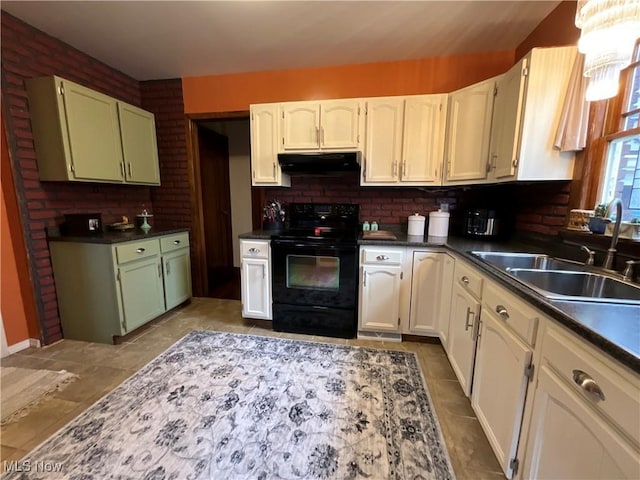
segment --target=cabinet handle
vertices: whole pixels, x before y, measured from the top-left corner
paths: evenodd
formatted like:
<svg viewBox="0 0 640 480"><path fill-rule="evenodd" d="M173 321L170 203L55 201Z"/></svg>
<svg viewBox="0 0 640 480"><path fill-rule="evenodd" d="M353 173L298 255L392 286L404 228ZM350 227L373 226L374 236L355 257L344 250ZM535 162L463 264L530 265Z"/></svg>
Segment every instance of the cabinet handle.
<svg viewBox="0 0 640 480"><path fill-rule="evenodd" d="M264 264L262 264L262 277L265 278L266 278L266 268Z"/></svg>
<svg viewBox="0 0 640 480"><path fill-rule="evenodd" d="M121 174L122 178L125 178L125 167L124 162L121 162Z"/></svg>
<svg viewBox="0 0 640 480"><path fill-rule="evenodd" d="M180 244L181 241L179 240L175 240L174 239L173 244L176 245Z"/></svg>
<svg viewBox="0 0 640 480"><path fill-rule="evenodd" d="M276 175L276 164L277 163L273 162L273 175L274 179Z"/></svg>
<svg viewBox="0 0 640 480"><path fill-rule="evenodd" d="M509 318L509 316L507 308L502 305L497 305L495 311L503 318L501 319L508 320Z"/></svg>
<svg viewBox="0 0 640 480"><path fill-rule="evenodd" d="M463 284L468 285L470 282L469 278L466 276L462 276L461 279L460 279Z"/></svg>
<svg viewBox="0 0 640 480"><path fill-rule="evenodd" d="M169 261L166 261L165 264L165 269L168 276L170 273L170 265Z"/></svg>
<svg viewBox="0 0 640 480"><path fill-rule="evenodd" d="M249 249L248 252L252 254L258 254L260 251L261 250L253 247Z"/></svg>
<svg viewBox="0 0 640 480"><path fill-rule="evenodd" d="M158 271L158 275L161 279L162 275L162 267L161 263L159 263L157 265Z"/></svg>
<svg viewBox="0 0 640 480"><path fill-rule="evenodd" d="M382 261L389 260L389 257L386 255L379 255L375 258L379 261Z"/></svg>
<svg viewBox="0 0 640 480"><path fill-rule="evenodd" d="M363 287L367 287L366 286L367 273L365 272L363 272Z"/></svg>
<svg viewBox="0 0 640 480"><path fill-rule="evenodd" d="M132 176L132 167L131 162L128 162L128 168L129 178L133 177Z"/></svg>
<svg viewBox="0 0 640 480"><path fill-rule="evenodd" d="M324 132L324 127L321 127L320 130L321 134L320 141L320 145L323 146L324 146L325 139Z"/></svg>
<svg viewBox="0 0 640 480"><path fill-rule="evenodd" d="M473 319L475 318L475 315L473 311L471 311L470 307L467 307L467 309L465 321L465 331L469 331L467 330L472 327L474 323ZM470 322L469 324L469 316L472 315L473 315L471 324Z"/></svg>
<svg viewBox="0 0 640 480"><path fill-rule="evenodd" d="M573 373L573 379L575 383L579 386L586 392L596 398L602 401L605 401L605 396L601 388L591 376L585 372L574 368Z"/></svg>
<svg viewBox="0 0 640 480"><path fill-rule="evenodd" d="M316 126L315 128L316 132L316 142L319 146L320 142L320 131L319 127Z"/></svg>
<svg viewBox="0 0 640 480"><path fill-rule="evenodd" d="M146 248L139 248L135 251L140 254L144 253L145 249Z"/></svg>
<svg viewBox="0 0 640 480"><path fill-rule="evenodd" d="M402 164L402 176L405 177L406 177L406 161L403 161Z"/></svg>
<svg viewBox="0 0 640 480"><path fill-rule="evenodd" d="M393 176L396 176L397 174L397 161L394 161L393 164Z"/></svg>

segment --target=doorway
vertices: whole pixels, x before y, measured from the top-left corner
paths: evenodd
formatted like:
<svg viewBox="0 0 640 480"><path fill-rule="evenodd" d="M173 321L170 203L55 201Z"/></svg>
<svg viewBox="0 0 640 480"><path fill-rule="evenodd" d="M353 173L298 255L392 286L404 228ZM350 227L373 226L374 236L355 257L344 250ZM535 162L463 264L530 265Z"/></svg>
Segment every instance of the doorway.
<svg viewBox="0 0 640 480"><path fill-rule="evenodd" d="M253 230L256 195L260 195L260 189L251 189L250 147L250 132L248 114L229 118L207 117L202 115L192 119L192 153L195 191L193 237L200 246L194 245L194 295L240 300L240 257L238 235Z"/></svg>

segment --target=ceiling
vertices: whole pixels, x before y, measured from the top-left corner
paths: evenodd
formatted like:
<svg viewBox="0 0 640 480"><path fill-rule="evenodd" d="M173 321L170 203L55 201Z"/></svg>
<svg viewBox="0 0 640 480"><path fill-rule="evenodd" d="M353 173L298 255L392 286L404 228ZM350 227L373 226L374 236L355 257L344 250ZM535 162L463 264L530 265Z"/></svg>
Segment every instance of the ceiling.
<svg viewBox="0 0 640 480"><path fill-rule="evenodd" d="M514 49L561 2L557 1L482 1L237 1L2 1L1 8L41 30L65 42L138 80L142 80L365 63L422 58Z"/></svg>

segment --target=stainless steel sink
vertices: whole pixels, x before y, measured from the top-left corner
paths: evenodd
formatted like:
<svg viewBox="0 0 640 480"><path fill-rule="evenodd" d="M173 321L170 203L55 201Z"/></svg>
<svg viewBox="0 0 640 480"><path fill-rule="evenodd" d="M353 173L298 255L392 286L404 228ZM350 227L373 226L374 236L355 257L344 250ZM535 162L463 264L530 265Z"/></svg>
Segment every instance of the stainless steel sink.
<svg viewBox="0 0 640 480"><path fill-rule="evenodd" d="M633 284L595 273L586 272L542 270L510 268L506 270L517 279L537 290L548 298L563 299L575 298L576 300L585 301L612 302L640 304L640 287Z"/></svg>
<svg viewBox="0 0 640 480"><path fill-rule="evenodd" d="M522 269L555 270L583 271L585 267L581 264L569 261L557 259L544 254L515 253L507 252L487 252L473 251L472 254L487 262L505 270L517 268Z"/></svg>
<svg viewBox="0 0 640 480"><path fill-rule="evenodd" d="M550 299L570 300L588 302L597 302L631 304L640 304L640 287L630 282L619 280L608 274L597 272L595 267L590 267L580 263L567 260L558 259L545 254L539 254L504 252L489 252L473 251L472 254L486 262L500 268L517 280L540 294Z"/></svg>

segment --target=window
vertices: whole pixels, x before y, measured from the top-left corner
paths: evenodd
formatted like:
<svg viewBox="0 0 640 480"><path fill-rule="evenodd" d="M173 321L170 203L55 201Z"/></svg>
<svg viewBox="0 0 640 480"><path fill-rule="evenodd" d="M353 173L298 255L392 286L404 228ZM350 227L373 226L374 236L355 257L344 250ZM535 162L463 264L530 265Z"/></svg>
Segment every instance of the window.
<svg viewBox="0 0 640 480"><path fill-rule="evenodd" d="M607 136L608 144L604 172L599 186L598 203L608 203L615 198L621 198L623 207L623 221L630 221L635 218L640 220L640 163L639 159L640 145L640 130L639 126L640 112L640 50L637 43L633 60L622 76L621 81L622 91L617 100L619 108L614 101L610 103L610 114L615 116L611 130Z"/></svg>

